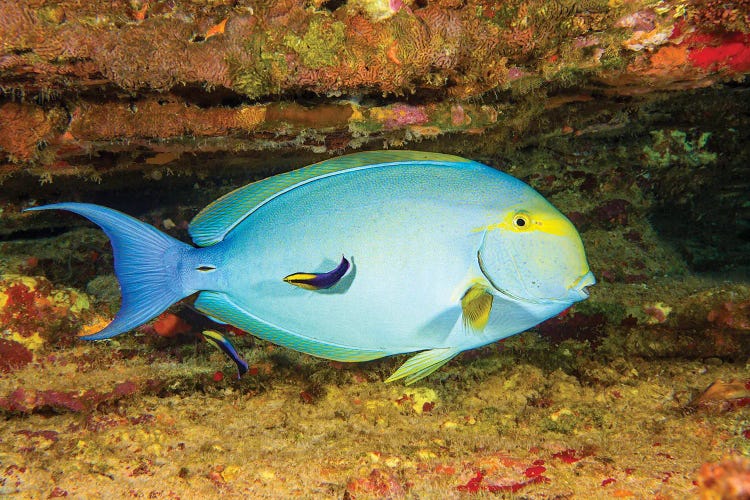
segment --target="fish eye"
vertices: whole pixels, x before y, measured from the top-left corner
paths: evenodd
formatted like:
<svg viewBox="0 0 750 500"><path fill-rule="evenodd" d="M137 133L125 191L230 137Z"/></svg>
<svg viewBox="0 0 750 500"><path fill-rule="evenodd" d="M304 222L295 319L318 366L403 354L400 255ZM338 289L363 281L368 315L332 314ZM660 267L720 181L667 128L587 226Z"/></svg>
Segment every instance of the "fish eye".
<svg viewBox="0 0 750 500"><path fill-rule="evenodd" d="M531 224L530 218L526 214L520 213L513 216L513 224L516 229L521 230L526 230L530 228Z"/></svg>

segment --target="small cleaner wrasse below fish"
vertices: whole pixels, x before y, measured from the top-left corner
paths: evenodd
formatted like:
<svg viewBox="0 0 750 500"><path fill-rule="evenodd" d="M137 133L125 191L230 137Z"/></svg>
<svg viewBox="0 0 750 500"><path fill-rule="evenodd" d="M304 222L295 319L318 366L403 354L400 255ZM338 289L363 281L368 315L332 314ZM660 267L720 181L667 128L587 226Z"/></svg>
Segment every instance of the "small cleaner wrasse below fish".
<svg viewBox="0 0 750 500"><path fill-rule="evenodd" d="M27 210L63 209L80 214L100 226L111 240L123 304L111 323L98 333L81 337L89 341L111 338L151 320L174 303L197 292L194 307L216 321L230 324L268 341L318 357L345 362L364 361L402 353L418 352L387 379L412 383L432 373L462 351L482 346L528 329L588 297L587 287L594 284L579 234L570 221L533 189L519 180L480 163L450 155L407 151L376 151L338 157L244 186L216 200L197 215L188 229L196 247L183 243L119 211L87 203L56 203Z"/></svg>

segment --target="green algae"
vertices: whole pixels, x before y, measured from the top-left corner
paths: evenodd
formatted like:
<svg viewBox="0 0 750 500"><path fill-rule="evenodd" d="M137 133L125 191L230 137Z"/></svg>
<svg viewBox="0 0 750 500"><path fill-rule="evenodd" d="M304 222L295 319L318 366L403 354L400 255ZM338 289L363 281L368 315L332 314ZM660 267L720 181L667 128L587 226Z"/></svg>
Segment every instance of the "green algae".
<svg viewBox="0 0 750 500"><path fill-rule="evenodd" d="M244 55L236 54L230 55L227 59L234 90L252 99L279 92L288 72L288 68L283 54L269 51L267 47L271 38L261 34L253 37L246 41L244 49L246 54L258 55L253 61Z"/></svg>
<svg viewBox="0 0 750 500"><path fill-rule="evenodd" d="M305 33L300 36L293 33L286 33L281 42L277 41L279 35L262 33L249 38L244 45L244 54L231 54L227 57L233 88L237 91L252 99L280 92L290 74L290 68L282 49L285 47L292 50L307 67L314 69L336 65L339 60L339 47L343 44L345 25L338 21L333 21L322 15L317 15L311 19Z"/></svg>
<svg viewBox="0 0 750 500"><path fill-rule="evenodd" d="M652 168L687 167L696 168L713 164L717 159L716 153L705 148L711 136L711 132L704 132L699 134L693 133L689 135L686 131L675 130L656 130L651 132L653 144L644 146L643 151L645 164Z"/></svg>
<svg viewBox="0 0 750 500"><path fill-rule="evenodd" d="M336 65L339 61L339 53L344 41L345 25L338 21L332 21L323 15L313 16L310 21L306 32L302 36L292 33L284 35L284 44L299 56L303 64L311 68L318 68Z"/></svg>

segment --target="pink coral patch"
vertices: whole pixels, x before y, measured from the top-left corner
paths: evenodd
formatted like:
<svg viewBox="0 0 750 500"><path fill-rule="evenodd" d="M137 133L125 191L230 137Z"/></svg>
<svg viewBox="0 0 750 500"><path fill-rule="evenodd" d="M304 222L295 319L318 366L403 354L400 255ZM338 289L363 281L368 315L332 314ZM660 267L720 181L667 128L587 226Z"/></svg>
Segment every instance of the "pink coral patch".
<svg viewBox="0 0 750 500"><path fill-rule="evenodd" d="M714 70L727 68L735 72L741 72L750 71L750 35L736 34L723 40L719 46L698 48L691 50L688 57L692 64L705 70Z"/></svg>
<svg viewBox="0 0 750 500"><path fill-rule="evenodd" d="M394 105L391 109L384 123L385 129L394 129L409 125L421 125L428 122L429 118L423 109L419 107L407 105Z"/></svg>

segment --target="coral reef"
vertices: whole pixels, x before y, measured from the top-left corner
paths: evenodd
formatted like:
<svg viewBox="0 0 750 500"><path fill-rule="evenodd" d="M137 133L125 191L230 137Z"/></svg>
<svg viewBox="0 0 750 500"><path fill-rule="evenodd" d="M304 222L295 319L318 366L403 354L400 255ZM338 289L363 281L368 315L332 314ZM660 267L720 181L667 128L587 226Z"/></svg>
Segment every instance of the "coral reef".
<svg viewBox="0 0 750 500"><path fill-rule="evenodd" d="M17 389L6 396L0 398L0 407L4 412L21 413L27 413L51 410L61 411L65 410L74 412L91 411L104 402L117 401L118 399L137 393L137 386L132 382L124 382L115 386L111 392L103 393L93 390L89 390L82 393L78 391L64 392L54 390L34 391L27 391L22 388Z"/></svg>
<svg viewBox="0 0 750 500"><path fill-rule="evenodd" d="M658 90L693 88L739 79L750 70L750 41L744 2L661 2L657 7L648 2L549 2L518 0L499 4L482 0L413 2L387 1L314 2L292 0L253 5L191 2L112 2L0 3L0 174L31 170L44 177L91 171L84 158L109 152L132 140L153 154L290 147L337 152L374 140L409 141L453 131L471 134L508 127L521 132L565 91L573 86L614 96L641 95ZM308 101L305 120L274 121L273 108L293 105L300 94ZM389 110L412 109L428 116L419 123L394 121ZM518 106L517 96L528 96L521 105L529 119L522 123L502 110ZM337 107L341 113L334 122L328 121ZM473 111L479 101L488 111ZM448 107L452 120L443 119ZM232 141L204 141L229 137Z"/></svg>
<svg viewBox="0 0 750 500"><path fill-rule="evenodd" d="M267 375L259 367L258 353L253 354L256 369L240 382L199 367L209 359L178 362L170 358L151 367L142 354L104 368L83 370L66 384L38 377L39 367L29 367L16 372L15 384L0 379L0 407L7 421L0 449L4 460L2 492L36 496L62 490L73 496L84 496L95 490L107 495L181 496L191 494L276 496L290 494L366 498L502 493L535 496L591 494L638 498L648 495L687 497L706 491L730 491L743 472L741 464L703 465L730 452L736 440L747 440L736 426L738 413L684 412L685 393L737 371L737 367L694 361L665 361L656 365L633 358L610 363L588 360L586 371L575 377L560 370L548 372L540 358L492 348L448 367L439 384L410 388L383 385L380 379L397 363L392 361L343 368L302 356L266 352ZM45 364L46 374L72 372L63 352ZM125 338L122 345L96 348L87 357L102 356L105 350L132 351L132 343ZM593 385L584 373L613 372Z"/></svg>
<svg viewBox="0 0 750 500"><path fill-rule="evenodd" d="M0 339L0 372L10 372L22 368L32 361L33 357L32 352L25 346L21 343L14 340Z"/></svg>
<svg viewBox="0 0 750 500"><path fill-rule="evenodd" d="M105 236L90 227L60 234L40 232L50 238L0 242L0 269L6 274L1 289L14 298L0 310L14 326L4 331L0 351L0 411L7 427L1 446L0 492L32 496L87 496L93 491L110 496L305 496L358 498L523 495L530 497L564 496L718 498L742 477L742 465L717 460L750 454L747 375L749 286L745 282L694 274L686 255L664 242L650 214L668 195L656 183L666 172L696 172L698 184L720 167L745 158L723 152L734 144L705 123L677 120L670 126L658 125L657 121L623 126L610 113L596 122L557 120L557 129L502 153L485 143L475 156L528 181L569 214L581 230L599 283L591 291L591 298L531 331L465 354L416 387L382 384L402 359L348 365L313 358L240 334L233 341L250 368L239 381L232 363L197 337L208 321L180 304L146 326L106 343L79 343L74 336L94 330L115 313L118 300ZM307 163L310 158L277 156L268 167L259 162L241 178L228 176L211 181L210 168L194 176L167 176L175 198L166 197L163 181L139 175L139 192L115 193L96 183L104 201L155 199L155 205L137 205L141 217L173 235L186 239L185 225L198 207L252 178ZM481 121L481 107L454 103L443 107L408 104L382 106L375 112L355 107L330 109L327 124L356 121L362 126L417 130L437 121L444 126L472 126ZM273 120L301 123L311 119L305 107L277 104ZM454 137L439 135L421 145L445 150L470 147ZM148 154L153 169L163 169L180 160ZM40 194L45 189L65 190L62 176L34 194L54 199L66 193ZM701 216L682 209L679 219L701 228ZM743 122L720 109L722 124L742 129ZM79 219L56 217L51 228L83 224ZM690 117L699 115L679 100L671 104ZM220 158L246 167L247 158ZM647 147L654 152L656 164L648 164ZM71 309L84 296L89 307ZM591 101L577 100L575 106L591 106ZM33 303L27 312L13 306ZM659 163L669 150L669 163Z"/></svg>
<svg viewBox="0 0 750 500"><path fill-rule="evenodd" d="M47 279L8 275L0 275L0 322L3 328L0 338L12 342L5 347L12 351L15 344L33 351L41 348L50 341L63 345L71 343L71 337L84 322L91 319L90 302L86 294L70 289L55 288ZM19 354L16 346L14 358L24 358L24 354Z"/></svg>

